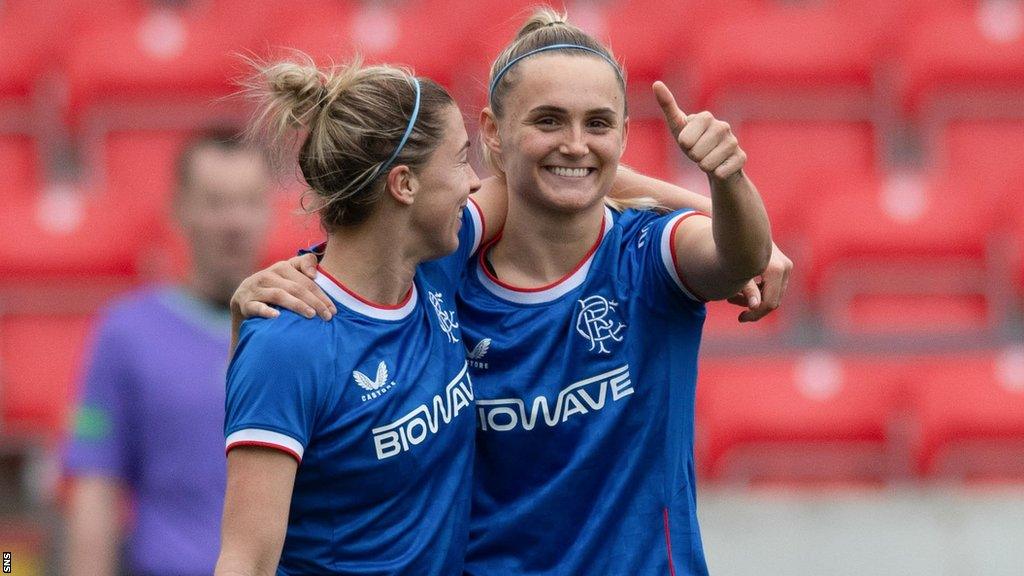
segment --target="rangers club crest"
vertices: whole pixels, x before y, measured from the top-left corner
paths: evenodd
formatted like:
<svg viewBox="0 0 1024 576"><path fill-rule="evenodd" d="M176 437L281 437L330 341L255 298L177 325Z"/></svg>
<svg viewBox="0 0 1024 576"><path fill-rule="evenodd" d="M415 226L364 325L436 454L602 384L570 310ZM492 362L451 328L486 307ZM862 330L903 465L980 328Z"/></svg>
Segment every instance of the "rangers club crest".
<svg viewBox="0 0 1024 576"><path fill-rule="evenodd" d="M590 342L590 351L605 354L611 353L606 346L607 341L621 342L623 338L621 332L627 325L618 320L617 303L598 295L594 295L578 301L580 308L576 323L576 331Z"/></svg>
<svg viewBox="0 0 1024 576"><path fill-rule="evenodd" d="M455 315L454 311L447 311L442 309L443 301L443 295L439 292L428 292L428 299L433 306L439 321L441 328L448 337L451 343L459 342L459 339L452 332L459 327L459 325L455 319Z"/></svg>

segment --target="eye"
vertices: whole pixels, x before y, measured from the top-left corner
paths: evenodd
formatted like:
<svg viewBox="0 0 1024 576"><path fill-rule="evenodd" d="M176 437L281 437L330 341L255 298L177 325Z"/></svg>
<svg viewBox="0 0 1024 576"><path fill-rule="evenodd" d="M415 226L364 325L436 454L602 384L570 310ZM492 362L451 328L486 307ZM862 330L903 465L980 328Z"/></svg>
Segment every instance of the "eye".
<svg viewBox="0 0 1024 576"><path fill-rule="evenodd" d="M604 130L612 128L614 126L612 122L602 118L595 118L588 121L588 128L600 130Z"/></svg>
<svg viewBox="0 0 1024 576"><path fill-rule="evenodd" d="M557 119L551 116L545 116L538 118L535 122L535 124L542 127L552 127L557 126L558 122Z"/></svg>

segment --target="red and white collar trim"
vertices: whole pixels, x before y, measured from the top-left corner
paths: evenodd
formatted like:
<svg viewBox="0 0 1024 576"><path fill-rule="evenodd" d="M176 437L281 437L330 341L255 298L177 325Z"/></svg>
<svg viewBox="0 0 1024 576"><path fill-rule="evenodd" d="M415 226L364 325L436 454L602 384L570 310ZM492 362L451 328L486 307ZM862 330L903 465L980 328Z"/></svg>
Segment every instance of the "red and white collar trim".
<svg viewBox="0 0 1024 576"><path fill-rule="evenodd" d="M589 251L573 270L560 279L548 285L536 288L520 288L505 283L495 277L488 271L484 261L489 246L485 246L480 251L476 267L478 279L485 288L499 298L518 304L539 304L553 301L570 292L581 285L586 279L595 254L614 224L614 220L610 209L605 207L604 225L601 234Z"/></svg>
<svg viewBox="0 0 1024 576"><path fill-rule="evenodd" d="M418 299L418 294L415 284L411 287L402 302L394 306L381 304L370 301L360 296L346 287L322 268L318 266L318 274L315 281L329 296L345 307L362 315L381 320L401 320L408 316L416 306Z"/></svg>

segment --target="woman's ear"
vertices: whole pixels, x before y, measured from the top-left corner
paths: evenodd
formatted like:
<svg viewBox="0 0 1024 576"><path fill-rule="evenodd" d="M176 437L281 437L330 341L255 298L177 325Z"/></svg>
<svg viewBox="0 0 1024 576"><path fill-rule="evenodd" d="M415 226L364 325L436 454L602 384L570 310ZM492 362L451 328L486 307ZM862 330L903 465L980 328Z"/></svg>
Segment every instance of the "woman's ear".
<svg viewBox="0 0 1024 576"><path fill-rule="evenodd" d="M481 110L480 117L480 125L483 142L492 154L501 154L501 142L498 131L498 123L495 115L490 107L486 107Z"/></svg>
<svg viewBox="0 0 1024 576"><path fill-rule="evenodd" d="M386 192L397 202L404 205L412 205L418 188L418 180L407 165L398 165L389 170L386 180Z"/></svg>

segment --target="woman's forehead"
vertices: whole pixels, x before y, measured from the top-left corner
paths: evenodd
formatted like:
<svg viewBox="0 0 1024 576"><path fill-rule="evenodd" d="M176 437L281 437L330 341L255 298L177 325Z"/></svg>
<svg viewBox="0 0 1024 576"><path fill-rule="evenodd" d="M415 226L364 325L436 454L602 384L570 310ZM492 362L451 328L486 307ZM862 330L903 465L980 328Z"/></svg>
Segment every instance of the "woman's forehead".
<svg viewBox="0 0 1024 576"><path fill-rule="evenodd" d="M616 71L604 60L596 56L579 54L553 53L533 56L517 64L515 80L509 95L509 105L531 108L541 105L551 105L568 109L609 107L621 111L624 95Z"/></svg>

